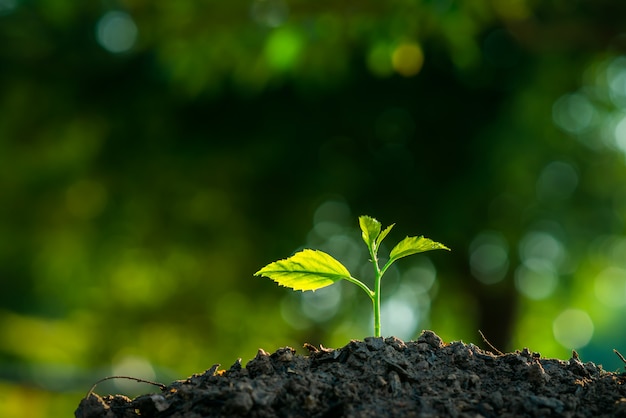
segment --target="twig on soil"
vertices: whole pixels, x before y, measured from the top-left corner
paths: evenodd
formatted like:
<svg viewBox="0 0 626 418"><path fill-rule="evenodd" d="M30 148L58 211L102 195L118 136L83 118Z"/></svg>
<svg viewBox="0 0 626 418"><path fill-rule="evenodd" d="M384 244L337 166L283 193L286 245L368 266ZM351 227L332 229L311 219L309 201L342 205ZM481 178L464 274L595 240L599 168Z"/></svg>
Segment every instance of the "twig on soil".
<svg viewBox="0 0 626 418"><path fill-rule="evenodd" d="M626 358L624 358L624 357L620 352L615 349L613 349L614 353L620 358L620 360L626 364Z"/></svg>
<svg viewBox="0 0 626 418"><path fill-rule="evenodd" d="M160 383L154 382L144 379L134 377L126 376L110 376L101 379L96 382L91 388L85 397L86 400L92 394L95 389L97 385L107 380L116 379L126 379L135 381L141 383L145 383L157 386L161 389L161 391L165 390L168 387L165 385Z"/></svg>
<svg viewBox="0 0 626 418"><path fill-rule="evenodd" d="M303 346L305 348L310 352L308 353L315 353L320 351L313 345L307 342L305 342Z"/></svg>
<svg viewBox="0 0 626 418"><path fill-rule="evenodd" d="M478 331L481 336L483 340L495 353L499 355L503 355L503 353L492 345L487 339L480 329Z"/></svg>

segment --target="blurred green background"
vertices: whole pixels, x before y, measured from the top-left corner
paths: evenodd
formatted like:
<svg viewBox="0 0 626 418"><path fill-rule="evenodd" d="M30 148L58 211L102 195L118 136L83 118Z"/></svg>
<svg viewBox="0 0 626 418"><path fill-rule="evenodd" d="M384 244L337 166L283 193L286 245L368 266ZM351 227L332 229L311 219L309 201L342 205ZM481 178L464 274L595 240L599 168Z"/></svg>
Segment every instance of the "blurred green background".
<svg viewBox="0 0 626 418"><path fill-rule="evenodd" d="M611 349L626 351L626 229L626 2L614 0L432 0L352 1L264 0L217 2L120 0L81 2L0 0L0 417L69 416L92 384L104 376L122 374L169 383L220 363L226 369L240 357L247 363L260 347L270 352L287 344L300 350L304 342L336 347L372 334L371 303L357 287L345 282L313 293L298 294L252 274L260 268L305 246L325 250L346 264L355 276L369 278L356 217L366 213L395 228L386 241L389 246L407 235L425 235L453 249L400 260L383 280L383 334L412 340L423 329L434 329L445 341L462 340L483 346L478 329L501 351L528 347L546 356L568 359L574 347L585 361L601 362L608 371L623 367ZM114 380L98 387L97 392L135 394L159 389Z"/></svg>

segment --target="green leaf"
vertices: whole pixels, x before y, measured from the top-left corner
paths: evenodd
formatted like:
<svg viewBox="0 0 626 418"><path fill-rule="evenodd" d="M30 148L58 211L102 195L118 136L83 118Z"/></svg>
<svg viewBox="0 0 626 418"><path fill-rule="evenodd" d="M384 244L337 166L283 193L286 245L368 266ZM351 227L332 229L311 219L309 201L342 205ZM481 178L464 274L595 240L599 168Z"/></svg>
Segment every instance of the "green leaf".
<svg viewBox="0 0 626 418"><path fill-rule="evenodd" d="M373 248L375 246L376 240L380 233L381 229L381 223L375 219L369 216L359 216L359 224L362 231L362 237L364 241L369 248Z"/></svg>
<svg viewBox="0 0 626 418"><path fill-rule="evenodd" d="M427 251L440 249L451 250L442 244L421 236L419 237L407 237L398 243L392 250L390 254L390 259L388 265L400 258L419 253Z"/></svg>
<svg viewBox="0 0 626 418"><path fill-rule="evenodd" d="M391 224L380 233L376 240L376 247L379 248L382 241L388 234L395 224Z"/></svg>
<svg viewBox="0 0 626 418"><path fill-rule="evenodd" d="M305 249L295 254L291 257L271 263L255 273L255 276L264 276L269 278L278 283L279 285L302 291L319 289L330 285L342 279L351 277L350 273L345 266L328 254L318 250Z"/></svg>

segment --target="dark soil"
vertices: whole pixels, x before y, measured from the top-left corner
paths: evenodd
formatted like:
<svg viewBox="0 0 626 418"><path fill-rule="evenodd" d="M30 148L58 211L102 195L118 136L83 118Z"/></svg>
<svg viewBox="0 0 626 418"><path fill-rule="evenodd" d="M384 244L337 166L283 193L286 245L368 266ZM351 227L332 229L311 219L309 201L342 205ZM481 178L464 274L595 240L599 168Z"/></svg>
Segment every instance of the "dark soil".
<svg viewBox="0 0 626 418"><path fill-rule="evenodd" d="M339 349L316 348L306 345L310 352L308 356L297 355L292 348L281 348L271 355L262 350L243 368L239 359L229 370L218 370L218 364L205 372L167 386L159 393L140 396L132 400L122 395L101 397L93 393L83 399L75 413L76 418L186 417L493 417L626 417L626 374L606 372L591 362L582 363L576 354L568 361L543 358L527 349L506 354L493 354L474 345L457 342L446 344L432 331L424 331L417 341L404 342L396 338L367 338L363 341L353 341Z"/></svg>

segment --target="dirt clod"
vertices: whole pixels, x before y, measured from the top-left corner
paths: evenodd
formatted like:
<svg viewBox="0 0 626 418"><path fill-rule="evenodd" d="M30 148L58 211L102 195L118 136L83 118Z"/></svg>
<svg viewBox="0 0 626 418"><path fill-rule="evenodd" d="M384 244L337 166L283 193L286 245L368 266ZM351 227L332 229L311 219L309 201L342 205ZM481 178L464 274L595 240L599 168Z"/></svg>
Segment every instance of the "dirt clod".
<svg viewBox="0 0 626 418"><path fill-rule="evenodd" d="M76 418L185 417L223 417L227 416L256 417L460 417L626 417L626 374L606 372L591 362L582 363L577 355L566 361L545 358L527 349L505 354L493 354L474 345L457 342L446 344L432 331L424 331L416 341L404 342L396 338L367 338L363 341L353 341L339 349L316 348L308 344L309 356L298 355L291 347L282 348L271 354L260 350L244 369L239 358L227 371L218 371L218 365L182 381L176 381L157 394L143 395L132 400L120 395L103 397L93 394L83 399L75 413Z"/></svg>

